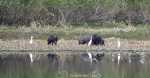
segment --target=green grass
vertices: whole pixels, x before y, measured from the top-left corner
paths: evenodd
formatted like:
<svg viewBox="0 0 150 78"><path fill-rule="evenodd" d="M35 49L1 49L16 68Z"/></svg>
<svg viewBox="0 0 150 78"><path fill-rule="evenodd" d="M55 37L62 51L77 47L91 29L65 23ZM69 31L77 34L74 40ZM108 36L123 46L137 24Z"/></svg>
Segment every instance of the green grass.
<svg viewBox="0 0 150 78"><path fill-rule="evenodd" d="M37 39L47 39L48 35L50 34L54 34L58 36L59 38L68 39L78 39L79 36L86 35L94 33L101 35L101 36L106 38L111 37L118 37L128 39L144 40L148 40L150 37L150 26L147 25L143 26L145 25L140 25L135 27L131 26L127 26L120 24L116 24L116 27L112 26L114 27L108 27L92 26L80 26L76 27L74 26L58 27L47 26L41 27L42 26L38 27L34 26L28 27L7 27L1 26L0 29L0 39L6 40L13 39L27 39L32 35ZM113 29L117 27L121 29L122 30L117 31L116 29ZM130 30L132 31L129 31ZM127 31L129 32L126 32Z"/></svg>

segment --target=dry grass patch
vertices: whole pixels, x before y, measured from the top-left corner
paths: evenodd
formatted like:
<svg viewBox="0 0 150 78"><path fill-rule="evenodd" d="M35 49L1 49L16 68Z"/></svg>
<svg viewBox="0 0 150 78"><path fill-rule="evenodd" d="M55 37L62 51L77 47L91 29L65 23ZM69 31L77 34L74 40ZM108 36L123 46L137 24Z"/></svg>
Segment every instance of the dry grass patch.
<svg viewBox="0 0 150 78"><path fill-rule="evenodd" d="M149 49L150 47L150 41L136 40L130 40L124 39L120 39L121 43L121 47L119 48L117 48L117 39L115 38L113 39L105 39L105 46L90 46L90 47L86 45L78 45L78 41L76 40L65 40L63 39L59 40L57 45L47 45L47 41L45 40L34 40L33 44L29 44L29 40L10 40L2 41L1 39L0 44L1 44L0 47L1 50L90 50L95 49L93 50L108 49Z"/></svg>

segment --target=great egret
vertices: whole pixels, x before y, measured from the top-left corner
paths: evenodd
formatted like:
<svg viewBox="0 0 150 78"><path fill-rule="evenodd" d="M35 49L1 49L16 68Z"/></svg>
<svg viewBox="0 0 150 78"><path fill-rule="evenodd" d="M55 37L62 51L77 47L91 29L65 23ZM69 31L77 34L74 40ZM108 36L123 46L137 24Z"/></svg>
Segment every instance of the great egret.
<svg viewBox="0 0 150 78"><path fill-rule="evenodd" d="M32 64L33 62L33 57L32 53L29 53L30 61ZM31 36L30 39L29 43L32 44L33 44L33 36Z"/></svg>
<svg viewBox="0 0 150 78"><path fill-rule="evenodd" d="M30 62L33 63L33 55L34 54L30 53L29 52Z"/></svg>
<svg viewBox="0 0 150 78"><path fill-rule="evenodd" d="M33 36L31 36L30 39L29 43L32 44L33 42Z"/></svg>
<svg viewBox="0 0 150 78"><path fill-rule="evenodd" d="M117 39L117 48L120 48L121 44L120 39Z"/></svg>
<svg viewBox="0 0 150 78"><path fill-rule="evenodd" d="M120 62L121 54L120 53L116 54L118 55L118 65Z"/></svg>
<svg viewBox="0 0 150 78"><path fill-rule="evenodd" d="M88 45L89 47L92 43L92 35L89 42L88 41Z"/></svg>

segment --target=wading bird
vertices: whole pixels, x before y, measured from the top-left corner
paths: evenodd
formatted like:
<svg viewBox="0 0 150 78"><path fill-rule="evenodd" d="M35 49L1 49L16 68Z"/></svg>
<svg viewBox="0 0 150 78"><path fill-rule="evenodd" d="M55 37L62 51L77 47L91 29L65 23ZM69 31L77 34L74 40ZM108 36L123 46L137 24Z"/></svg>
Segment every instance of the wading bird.
<svg viewBox="0 0 150 78"><path fill-rule="evenodd" d="M33 42L33 36L31 36L30 39L29 43L32 44Z"/></svg>
<svg viewBox="0 0 150 78"><path fill-rule="evenodd" d="M33 62L33 57L32 53L29 53L30 61L32 64ZM32 44L33 44L33 36L31 36L30 39L29 43Z"/></svg>
<svg viewBox="0 0 150 78"><path fill-rule="evenodd" d="M120 39L121 38L117 39L117 48L120 49L121 41L120 43ZM120 53L116 54L118 55L118 65L120 62L120 57L121 59Z"/></svg>
<svg viewBox="0 0 150 78"><path fill-rule="evenodd" d="M47 42L48 42L48 45L51 44L53 45L54 43L56 46L58 39L59 38L55 35L49 35Z"/></svg>
<svg viewBox="0 0 150 78"><path fill-rule="evenodd" d="M33 55L34 54L30 53L29 52L30 62L33 63Z"/></svg>
<svg viewBox="0 0 150 78"><path fill-rule="evenodd" d="M120 49L121 44L120 39L117 39L117 48Z"/></svg>
<svg viewBox="0 0 150 78"><path fill-rule="evenodd" d="M88 41L88 45L89 47L92 43L92 35L89 42Z"/></svg>
<svg viewBox="0 0 150 78"><path fill-rule="evenodd" d="M118 53L118 63L119 65L121 56L120 55L122 54Z"/></svg>

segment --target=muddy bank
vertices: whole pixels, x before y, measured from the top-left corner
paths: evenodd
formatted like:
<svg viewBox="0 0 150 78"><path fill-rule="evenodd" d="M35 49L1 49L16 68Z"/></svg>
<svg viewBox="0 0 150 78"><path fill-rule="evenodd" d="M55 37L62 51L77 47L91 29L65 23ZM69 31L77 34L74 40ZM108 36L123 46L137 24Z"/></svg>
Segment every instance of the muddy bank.
<svg viewBox="0 0 150 78"><path fill-rule="evenodd" d="M33 44L31 44L30 45L29 40L8 40L4 41L0 40L0 45L1 43L0 48L2 50L92 50L90 49L94 50L93 49L97 50L102 49L129 49L127 50L132 49L139 49L146 50L150 48L150 41L146 40L148 41L138 40L134 40L120 39L120 48L116 47L118 46L118 39L114 38L110 38L108 39L109 38L105 39L105 46L90 46L90 47L86 45L78 45L78 41L76 40L62 40L64 39L59 40L57 45L51 46L53 45L47 45L47 41L45 40L33 40Z"/></svg>

